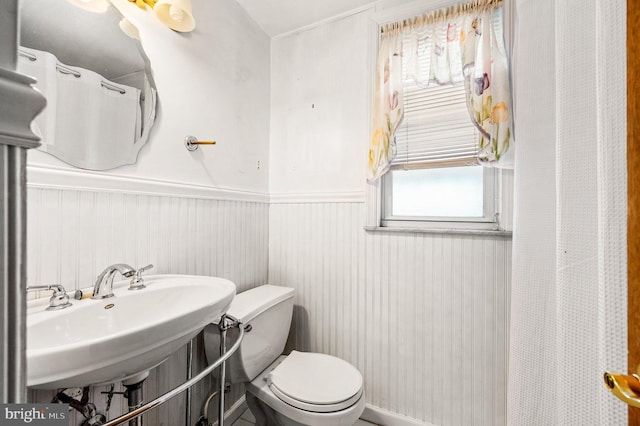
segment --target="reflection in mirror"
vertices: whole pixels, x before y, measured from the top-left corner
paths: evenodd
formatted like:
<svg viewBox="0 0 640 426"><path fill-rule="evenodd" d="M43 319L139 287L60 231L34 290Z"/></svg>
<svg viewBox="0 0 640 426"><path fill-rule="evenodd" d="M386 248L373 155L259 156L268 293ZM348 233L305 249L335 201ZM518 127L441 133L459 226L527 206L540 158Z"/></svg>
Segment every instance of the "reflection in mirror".
<svg viewBox="0 0 640 426"><path fill-rule="evenodd" d="M34 121L34 131L42 137L40 150L48 153L73 166L93 170L105 170L136 162L139 151L146 142L155 118L156 106L156 91L149 62L139 41L130 36L137 36L137 31L108 0L79 1L75 0L21 0L20 5L21 33L18 63L18 70L37 79L36 87L47 97L47 107Z"/></svg>

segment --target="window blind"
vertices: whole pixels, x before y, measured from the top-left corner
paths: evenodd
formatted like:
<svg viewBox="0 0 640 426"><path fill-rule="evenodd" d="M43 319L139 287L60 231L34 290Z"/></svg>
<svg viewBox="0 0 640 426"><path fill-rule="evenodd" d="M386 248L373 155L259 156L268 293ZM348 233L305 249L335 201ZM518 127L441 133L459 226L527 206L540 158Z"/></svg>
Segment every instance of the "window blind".
<svg viewBox="0 0 640 426"><path fill-rule="evenodd" d="M465 101L465 92L463 84L451 84L440 86L432 86L425 88L407 87L411 83L406 83L404 89L404 104L405 108L403 121L396 133L397 153L391 164L395 168L415 168L430 167L459 164L477 164L477 146L478 134L477 130L470 121Z"/></svg>
<svg viewBox="0 0 640 426"><path fill-rule="evenodd" d="M467 109L465 88L462 79L461 61L458 52L449 48L447 65L444 74L438 67L443 65L442 59L437 63L434 51L439 49L435 40L443 39L447 26L429 26L404 33L403 42L403 88L404 118L396 133L397 153L390 167L408 169L454 165L477 164L477 155L478 131L472 123ZM441 85L437 82L441 78L453 81Z"/></svg>

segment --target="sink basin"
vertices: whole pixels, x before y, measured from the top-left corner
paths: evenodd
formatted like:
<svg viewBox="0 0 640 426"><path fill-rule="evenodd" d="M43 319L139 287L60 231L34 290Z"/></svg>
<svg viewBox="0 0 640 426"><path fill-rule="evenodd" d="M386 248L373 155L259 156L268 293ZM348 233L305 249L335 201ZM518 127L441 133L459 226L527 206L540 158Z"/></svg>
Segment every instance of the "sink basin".
<svg viewBox="0 0 640 426"><path fill-rule="evenodd" d="M85 299L72 301L74 306L56 311L45 311L49 299L40 299L29 302L27 312L27 386L50 390L65 387L80 387L89 385L121 381L144 372L163 362L174 352L191 340L206 325L217 320L228 308L235 294L235 285L229 280L213 277L181 275L150 275L144 277L146 288L135 291L128 291L129 280L114 283L114 297L100 300Z"/></svg>

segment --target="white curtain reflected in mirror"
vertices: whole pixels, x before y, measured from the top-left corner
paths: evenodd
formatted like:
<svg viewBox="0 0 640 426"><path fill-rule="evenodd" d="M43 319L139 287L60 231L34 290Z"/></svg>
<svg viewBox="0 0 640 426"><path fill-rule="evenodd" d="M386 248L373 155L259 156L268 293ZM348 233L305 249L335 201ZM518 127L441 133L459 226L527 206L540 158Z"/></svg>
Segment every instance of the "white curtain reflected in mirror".
<svg viewBox="0 0 640 426"><path fill-rule="evenodd" d="M23 0L21 4L21 39L19 51L18 70L37 79L36 87L47 97L47 107L34 122L34 131L42 137L41 151L46 152L71 165L89 170L107 170L136 162L139 151L148 139L156 111L156 93L149 62L139 42L122 31L120 24L124 17L109 3L103 12L78 7L68 0Z"/></svg>

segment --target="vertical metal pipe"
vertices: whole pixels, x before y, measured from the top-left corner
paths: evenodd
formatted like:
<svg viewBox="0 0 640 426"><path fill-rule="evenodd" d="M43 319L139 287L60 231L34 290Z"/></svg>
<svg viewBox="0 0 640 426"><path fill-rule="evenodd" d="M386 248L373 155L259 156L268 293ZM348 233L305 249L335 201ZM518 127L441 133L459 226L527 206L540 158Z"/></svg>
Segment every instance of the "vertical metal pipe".
<svg viewBox="0 0 640 426"><path fill-rule="evenodd" d="M107 422L104 426L114 426L119 425L130 419L141 415L147 411L152 409L164 403L200 381L209 375L231 357L239 348L244 337L245 331L240 322L235 320L232 326L238 327L239 335L234 343L228 351L225 351L225 355L216 360L193 378L189 381L182 384L142 406L138 409L123 415L117 418Z"/></svg>
<svg viewBox="0 0 640 426"><path fill-rule="evenodd" d="M219 401L219 405L218 426L224 426L225 400L225 396L226 366L226 362L223 362L220 367L220 378ZM220 353L221 357L225 355L226 351L226 340L227 330L226 317L224 316L220 320L221 328Z"/></svg>
<svg viewBox="0 0 640 426"><path fill-rule="evenodd" d="M124 384L127 390L127 394L128 408L129 412L136 410L144 405L143 390L143 386L144 380L134 384ZM139 416L129 420L129 426L143 426L143 416Z"/></svg>
<svg viewBox="0 0 640 426"><path fill-rule="evenodd" d="M26 239L26 148L0 144L0 184L2 201L0 201L0 276L1 280L0 315L2 319L1 336L2 345L1 374L5 378L0 393L0 402L23 403L27 400L26 373L26 253L25 247Z"/></svg>
<svg viewBox="0 0 640 426"><path fill-rule="evenodd" d="M192 378L192 372L193 350L193 338L187 345L187 382ZM191 426L191 401L192 397L191 388L189 387L186 391L186 397L185 420L185 426Z"/></svg>

